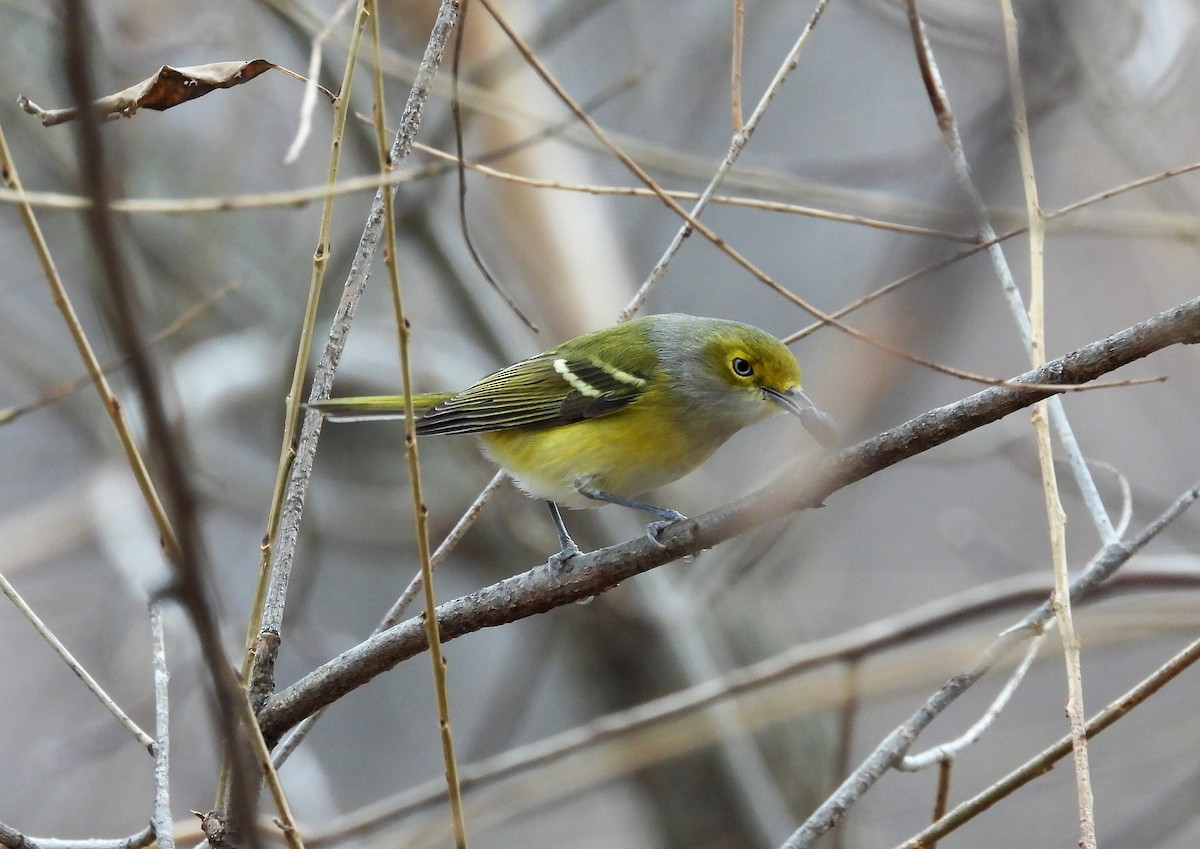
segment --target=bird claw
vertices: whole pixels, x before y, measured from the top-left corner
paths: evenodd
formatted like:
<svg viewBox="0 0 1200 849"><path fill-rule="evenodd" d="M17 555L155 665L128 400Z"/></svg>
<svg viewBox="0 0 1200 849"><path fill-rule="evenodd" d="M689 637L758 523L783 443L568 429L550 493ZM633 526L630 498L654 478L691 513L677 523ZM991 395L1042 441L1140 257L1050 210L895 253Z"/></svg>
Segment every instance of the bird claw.
<svg viewBox="0 0 1200 849"><path fill-rule="evenodd" d="M685 521L687 517L677 511L671 510L666 512L663 519L658 521L653 522L647 525L647 537L655 544L660 547L666 547L660 538L662 531L678 522Z"/></svg>
<svg viewBox="0 0 1200 849"><path fill-rule="evenodd" d="M561 576L571 571L570 560L583 552L577 546L572 543L550 557L547 562L547 566L552 575Z"/></svg>

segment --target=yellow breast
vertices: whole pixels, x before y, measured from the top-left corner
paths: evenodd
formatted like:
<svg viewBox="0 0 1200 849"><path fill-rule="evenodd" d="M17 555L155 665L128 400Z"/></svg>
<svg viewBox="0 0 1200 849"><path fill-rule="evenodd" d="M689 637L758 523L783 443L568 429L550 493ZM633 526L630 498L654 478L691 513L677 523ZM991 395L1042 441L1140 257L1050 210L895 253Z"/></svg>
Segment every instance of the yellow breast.
<svg viewBox="0 0 1200 849"><path fill-rule="evenodd" d="M682 422L647 395L620 411L603 417L541 430L510 429L479 434L485 451L491 459L507 471L527 494L573 508L598 506L596 502L579 495L575 487L584 483L612 494L630 498L682 477L705 461L730 434L694 426L694 422Z"/></svg>

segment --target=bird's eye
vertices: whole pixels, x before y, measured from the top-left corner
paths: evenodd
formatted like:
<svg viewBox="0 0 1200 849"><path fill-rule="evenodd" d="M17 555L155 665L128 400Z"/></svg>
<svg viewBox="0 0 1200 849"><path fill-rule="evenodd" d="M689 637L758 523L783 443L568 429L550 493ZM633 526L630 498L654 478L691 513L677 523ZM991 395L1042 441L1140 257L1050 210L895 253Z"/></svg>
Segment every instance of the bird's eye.
<svg viewBox="0 0 1200 849"><path fill-rule="evenodd" d="M745 359L740 357L734 357L731 362L731 367L734 373L741 377L749 377L755 372L751 363Z"/></svg>

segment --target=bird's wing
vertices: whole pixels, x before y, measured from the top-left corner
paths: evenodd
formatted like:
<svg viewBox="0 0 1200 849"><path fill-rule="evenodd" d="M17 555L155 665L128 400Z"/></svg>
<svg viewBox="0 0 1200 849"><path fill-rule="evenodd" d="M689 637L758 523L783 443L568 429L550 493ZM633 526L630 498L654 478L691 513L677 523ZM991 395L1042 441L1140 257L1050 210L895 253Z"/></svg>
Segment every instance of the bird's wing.
<svg viewBox="0 0 1200 849"><path fill-rule="evenodd" d="M649 384L650 374L637 374L607 367L589 360L551 351L505 368L437 405L416 421L418 434L443 434L468 433L518 428L538 429L559 426L613 413L640 397Z"/></svg>

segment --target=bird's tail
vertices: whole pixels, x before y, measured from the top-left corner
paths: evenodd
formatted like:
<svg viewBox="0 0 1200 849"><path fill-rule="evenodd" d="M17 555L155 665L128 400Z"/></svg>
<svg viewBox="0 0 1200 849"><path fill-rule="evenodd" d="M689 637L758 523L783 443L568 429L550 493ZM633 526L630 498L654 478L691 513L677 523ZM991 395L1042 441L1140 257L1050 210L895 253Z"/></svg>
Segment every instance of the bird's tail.
<svg viewBox="0 0 1200 849"><path fill-rule="evenodd" d="M305 406L321 411L329 421L340 422L399 419L404 420L404 395L380 395L333 398L312 402ZM454 393L429 393L412 395L414 411L418 418L442 401L454 396Z"/></svg>

